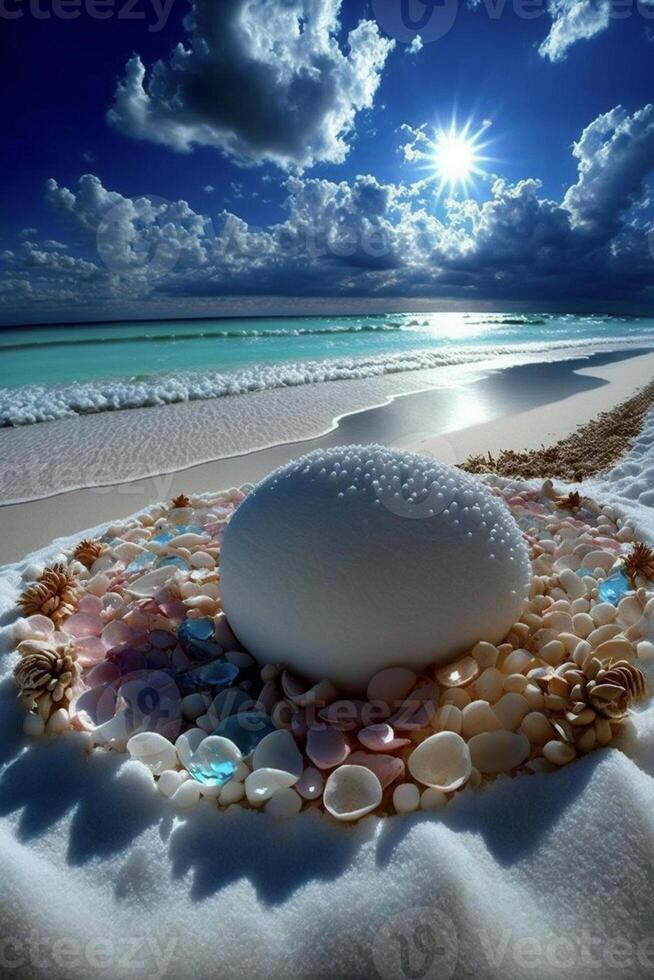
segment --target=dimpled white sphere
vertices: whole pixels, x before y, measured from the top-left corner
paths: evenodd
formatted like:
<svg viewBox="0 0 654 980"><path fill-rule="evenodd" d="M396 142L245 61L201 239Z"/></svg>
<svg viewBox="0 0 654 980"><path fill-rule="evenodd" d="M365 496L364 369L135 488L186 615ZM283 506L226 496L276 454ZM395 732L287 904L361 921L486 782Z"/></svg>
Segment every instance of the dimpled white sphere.
<svg viewBox="0 0 654 980"><path fill-rule="evenodd" d="M362 692L371 676L385 667L401 665L418 670L450 660L482 639L498 643L523 612L531 581L531 566L522 536L506 505L477 479L431 458L377 446L320 449L273 472L248 495L228 525L221 556L221 587L225 613L238 638L260 663L282 663L311 681L328 678L349 693Z"/></svg>

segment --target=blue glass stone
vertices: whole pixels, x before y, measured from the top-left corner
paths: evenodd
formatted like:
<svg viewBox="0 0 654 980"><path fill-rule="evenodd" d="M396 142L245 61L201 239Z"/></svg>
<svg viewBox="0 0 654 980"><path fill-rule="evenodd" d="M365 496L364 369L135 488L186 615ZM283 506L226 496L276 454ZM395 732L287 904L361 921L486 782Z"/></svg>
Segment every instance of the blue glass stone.
<svg viewBox="0 0 654 980"><path fill-rule="evenodd" d="M130 573L136 571L141 571L150 567L156 562L156 556L150 552L146 551L138 555L126 568L126 572Z"/></svg>
<svg viewBox="0 0 654 980"><path fill-rule="evenodd" d="M237 768L236 764L230 759L211 758L207 752L203 758L200 753L196 753L188 763L189 772L193 778L204 785L213 786L222 786L231 780Z"/></svg>
<svg viewBox="0 0 654 980"><path fill-rule="evenodd" d="M187 619L181 625L178 631L178 639L186 641L207 641L213 638L215 626L213 620L208 618L200 619Z"/></svg>
<svg viewBox="0 0 654 980"><path fill-rule="evenodd" d="M181 525L174 525L174 530L176 536L189 533L198 534L203 534L203 528L199 525L195 524L191 524L187 525L179 524Z"/></svg>
<svg viewBox="0 0 654 980"><path fill-rule="evenodd" d="M166 544L170 542L173 538L173 534L167 531L165 531L160 533L156 536L152 538L152 541L158 544Z"/></svg>
<svg viewBox="0 0 654 980"><path fill-rule="evenodd" d="M157 567L173 566L185 571L189 569L188 563L180 557L176 556L171 556L157 560Z"/></svg>
<svg viewBox="0 0 654 980"><path fill-rule="evenodd" d="M617 606L622 597L633 589L628 577L623 570L619 570L600 582L598 589L599 595L602 601L610 603Z"/></svg>
<svg viewBox="0 0 654 980"><path fill-rule="evenodd" d="M180 678L182 685L197 689L218 691L232 686L239 676L239 670L234 664L221 660L216 660L191 669L183 673Z"/></svg>
<svg viewBox="0 0 654 980"><path fill-rule="evenodd" d="M225 737L238 746L244 758L249 757L265 736L276 730L270 717L265 712L250 711L232 715L222 720L212 734Z"/></svg>
<svg viewBox="0 0 654 980"><path fill-rule="evenodd" d="M589 577L593 575L593 570L586 568L581 568L577 571L577 575L581 577Z"/></svg>

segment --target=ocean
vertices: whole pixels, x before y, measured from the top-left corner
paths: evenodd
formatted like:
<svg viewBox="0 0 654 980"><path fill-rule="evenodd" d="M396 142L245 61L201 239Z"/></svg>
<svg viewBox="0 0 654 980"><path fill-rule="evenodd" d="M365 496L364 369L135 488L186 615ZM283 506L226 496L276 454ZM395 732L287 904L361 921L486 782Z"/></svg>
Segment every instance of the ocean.
<svg viewBox="0 0 654 980"><path fill-rule="evenodd" d="M8 328L0 331L0 425L21 425L74 415L216 397L249 391L430 368L498 361L498 366L589 355L604 350L654 346L654 318L533 314L518 315L465 313L403 314L390 313L385 315L257 318L117 323Z"/></svg>

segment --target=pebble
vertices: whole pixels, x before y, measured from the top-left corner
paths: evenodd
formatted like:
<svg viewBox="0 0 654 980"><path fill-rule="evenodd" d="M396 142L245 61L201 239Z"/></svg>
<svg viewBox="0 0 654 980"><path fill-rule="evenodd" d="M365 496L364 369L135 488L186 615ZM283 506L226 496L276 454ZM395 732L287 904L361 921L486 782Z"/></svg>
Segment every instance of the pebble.
<svg viewBox="0 0 654 980"><path fill-rule="evenodd" d="M610 660L619 660L626 659L630 661L634 659L635 654L633 646L627 639L616 637L606 641L596 646L594 651L594 655L603 662Z"/></svg>
<svg viewBox="0 0 654 980"><path fill-rule="evenodd" d="M402 783L395 788L393 794L393 804L394 808L397 813L410 813L419 809L421 800L420 790L416 784L410 783Z"/></svg>
<svg viewBox="0 0 654 980"><path fill-rule="evenodd" d="M376 673L368 683L367 692L368 701L379 702L389 705L393 705L395 701L400 702L415 688L417 681L417 676L414 671L403 667L390 667Z"/></svg>
<svg viewBox="0 0 654 980"><path fill-rule="evenodd" d="M533 745L542 746L554 738L555 732L547 716L540 712L530 712L522 719L521 726L521 730Z"/></svg>
<svg viewBox="0 0 654 980"><path fill-rule="evenodd" d="M285 788L276 792L265 805L265 813L277 819L286 819L298 815L302 808L302 799L293 788Z"/></svg>
<svg viewBox="0 0 654 980"><path fill-rule="evenodd" d="M529 713L530 707L528 700L522 694L514 693L506 693L493 707L493 712L499 720L504 729L511 732L515 731L519 726L525 716Z"/></svg>
<svg viewBox="0 0 654 980"><path fill-rule="evenodd" d="M492 704L499 699L502 695L504 687L504 674L495 667L489 667L482 672L475 683L475 689L478 697Z"/></svg>
<svg viewBox="0 0 654 980"><path fill-rule="evenodd" d="M471 700L470 694L464 688L453 688L445 690L440 698L440 705L452 705L462 710Z"/></svg>
<svg viewBox="0 0 654 980"><path fill-rule="evenodd" d="M269 769L280 770L295 776L295 782L302 776L304 765L303 755L299 750L291 732L282 729L266 735L257 745L252 760L252 770L263 769Z"/></svg>
<svg viewBox="0 0 654 980"><path fill-rule="evenodd" d="M183 781L182 774L174 770L170 769L162 772L157 783L157 787L161 794L167 798L171 798L179 788Z"/></svg>
<svg viewBox="0 0 654 980"><path fill-rule="evenodd" d="M479 666L482 670L486 668L495 666L498 658L498 650L496 646L484 641L480 641L472 649L471 654L474 658Z"/></svg>
<svg viewBox="0 0 654 980"><path fill-rule="evenodd" d="M319 769L330 769L342 764L351 752L344 735L339 729L326 727L313 727L307 732L306 754Z"/></svg>
<svg viewBox="0 0 654 980"><path fill-rule="evenodd" d="M593 606L588 617L592 620L593 628L610 624L615 620L618 614L618 609L613 604L605 602L600 602ZM584 639L590 634L586 633Z"/></svg>
<svg viewBox="0 0 654 980"><path fill-rule="evenodd" d="M254 805L260 805L268 801L277 791L293 786L297 781L297 777L289 773L273 769L262 768L250 773L245 780L245 791L248 801Z"/></svg>
<svg viewBox="0 0 654 980"><path fill-rule="evenodd" d="M529 669L533 662L533 656L527 651L522 649L518 649L508 654L502 661L501 668L503 674L524 673Z"/></svg>
<svg viewBox="0 0 654 980"><path fill-rule="evenodd" d="M201 787L194 779L186 779L174 793L171 799L174 805L181 810L191 809L200 802L201 794Z"/></svg>
<svg viewBox="0 0 654 980"><path fill-rule="evenodd" d="M472 765L468 746L462 737L453 732L444 731L428 737L413 751L408 760L408 767L413 777L423 784L437 788L447 792L455 790L464 784L470 776Z"/></svg>
<svg viewBox="0 0 654 980"><path fill-rule="evenodd" d="M472 765L483 774L496 774L510 771L518 767L528 758L530 751L530 744L528 739L524 734L505 731L495 731L474 736L468 744Z"/></svg>
<svg viewBox="0 0 654 980"><path fill-rule="evenodd" d="M543 755L549 761L558 766L562 766L571 762L576 756L576 752L574 746L562 741L553 740L546 743L543 749Z"/></svg>
<svg viewBox="0 0 654 980"><path fill-rule="evenodd" d="M586 595L586 588L582 578L573 571L569 569L565 569L559 573L559 580L566 593L573 599L577 599Z"/></svg>
<svg viewBox="0 0 654 980"><path fill-rule="evenodd" d="M181 700L181 708L182 714L185 720L194 722L201 716L205 714L211 702L211 698L207 695L202 693L197 692L188 695Z"/></svg>
<svg viewBox="0 0 654 980"><path fill-rule="evenodd" d="M218 797L218 801L221 805L226 806L240 802L244 799L246 791L243 782L232 779L221 788Z"/></svg>
<svg viewBox="0 0 654 980"><path fill-rule="evenodd" d="M654 660L654 643L647 641L642 641L638 643L636 648L638 657L644 662L648 663Z"/></svg>
<svg viewBox="0 0 654 980"><path fill-rule="evenodd" d="M445 806L448 799L444 792L433 787L427 787L422 793L420 797L420 808L423 810L438 810Z"/></svg>
<svg viewBox="0 0 654 980"><path fill-rule="evenodd" d="M295 785L295 789L305 800L315 800L322 796L324 785L324 780L322 775L319 770L313 767L307 767L299 780Z"/></svg>
<svg viewBox="0 0 654 980"><path fill-rule="evenodd" d="M435 718L435 722L434 727L438 730L446 730L461 734L462 728L462 710L456 706L451 704L447 704L439 708Z"/></svg>
<svg viewBox="0 0 654 980"><path fill-rule="evenodd" d="M177 764L177 753L172 743L161 735L154 732L141 732L131 737L127 743L127 750L132 758L141 762L145 765L156 775L160 775L166 770L175 769Z"/></svg>
<svg viewBox="0 0 654 980"><path fill-rule="evenodd" d="M371 812L381 803L383 792L379 779L370 769L361 766L343 765L330 774L324 789L323 802L326 810L337 819L343 821L353 821Z"/></svg>
<svg viewBox="0 0 654 980"><path fill-rule="evenodd" d="M480 733L499 729L503 726L488 702L484 700L476 700L465 706L462 712L462 731L461 733L466 740Z"/></svg>

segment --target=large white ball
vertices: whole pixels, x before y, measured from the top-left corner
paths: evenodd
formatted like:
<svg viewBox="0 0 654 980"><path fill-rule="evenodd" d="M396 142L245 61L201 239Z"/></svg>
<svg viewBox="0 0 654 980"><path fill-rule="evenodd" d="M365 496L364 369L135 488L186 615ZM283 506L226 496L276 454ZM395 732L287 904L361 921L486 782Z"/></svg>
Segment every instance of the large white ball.
<svg viewBox="0 0 654 980"><path fill-rule="evenodd" d="M522 536L506 505L476 479L431 458L377 446L320 449L273 472L256 487L237 510L227 530L221 555L221 585L225 613L238 638L260 663L283 663L310 680L328 678L348 692L362 692L372 674L388 666L405 665L417 669L446 662L482 639L497 643L524 611L532 571Z"/></svg>

